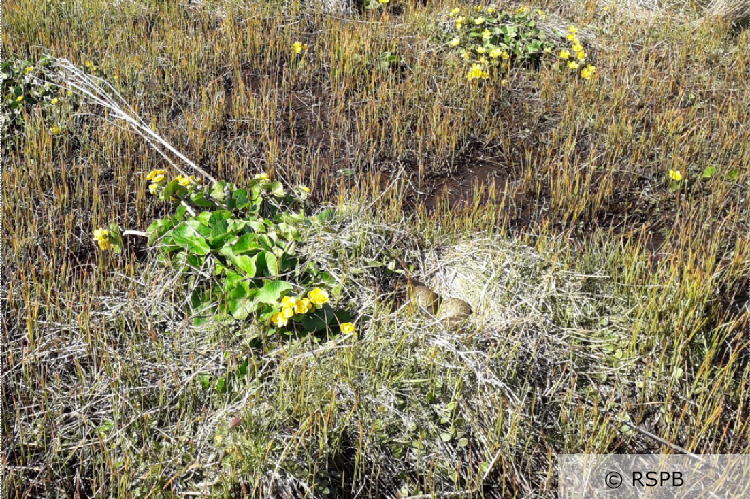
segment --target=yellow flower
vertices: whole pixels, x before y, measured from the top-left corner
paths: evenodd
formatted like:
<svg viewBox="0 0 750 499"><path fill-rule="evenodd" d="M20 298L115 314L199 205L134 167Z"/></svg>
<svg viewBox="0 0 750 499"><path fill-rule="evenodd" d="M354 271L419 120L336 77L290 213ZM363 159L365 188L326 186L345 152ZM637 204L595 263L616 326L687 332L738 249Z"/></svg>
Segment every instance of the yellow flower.
<svg viewBox="0 0 750 499"><path fill-rule="evenodd" d="M463 52L462 50L461 56L463 59L468 60L470 57L470 52L466 50L464 50Z"/></svg>
<svg viewBox="0 0 750 499"><path fill-rule="evenodd" d="M481 57L478 62L481 64L487 64L488 61L487 61L486 57Z"/></svg>
<svg viewBox="0 0 750 499"><path fill-rule="evenodd" d="M34 67L32 66L27 66L25 69L26 73L29 73L33 71Z"/></svg>
<svg viewBox="0 0 750 499"><path fill-rule="evenodd" d="M522 14L526 12L526 7L522 6L517 9L517 13Z"/></svg>
<svg viewBox="0 0 750 499"><path fill-rule="evenodd" d="M574 34L578 32L578 29L575 27L574 26L570 26L569 28L569 32Z"/></svg>
<svg viewBox="0 0 750 499"><path fill-rule="evenodd" d="M459 14L460 13L460 9L458 8L453 8L450 12L450 16L455 16Z"/></svg>
<svg viewBox="0 0 750 499"><path fill-rule="evenodd" d="M109 230L105 229L98 229L94 231L94 239L102 250L109 250L112 246L110 240L110 234Z"/></svg>
<svg viewBox="0 0 750 499"><path fill-rule="evenodd" d="M296 305L297 301L297 299L293 297L285 296L282 299L281 303L282 307L291 308L292 308Z"/></svg>
<svg viewBox="0 0 750 499"><path fill-rule="evenodd" d="M586 56L586 55L585 51L581 50L576 53L577 58L580 60L584 60Z"/></svg>
<svg viewBox="0 0 750 499"><path fill-rule="evenodd" d="M596 72L596 70L595 66L589 65L587 65L581 72L581 76L586 80L590 79L592 75Z"/></svg>
<svg viewBox="0 0 750 499"><path fill-rule="evenodd" d="M308 312L312 308L312 304L308 298L304 298L300 300L297 300L294 309L295 313L300 314L304 314Z"/></svg>
<svg viewBox="0 0 750 499"><path fill-rule="evenodd" d="M301 190L306 193L310 193L311 192L309 187L301 185L297 187Z"/></svg>
<svg viewBox="0 0 750 499"><path fill-rule="evenodd" d="M311 302L318 308L319 308L323 305L329 301L329 297L326 291L319 288L315 288L309 292L308 296Z"/></svg>
<svg viewBox="0 0 750 499"><path fill-rule="evenodd" d="M282 316L287 319L292 317L294 315L294 311L292 308L284 307L283 306L281 313Z"/></svg>
<svg viewBox="0 0 750 499"><path fill-rule="evenodd" d="M459 37L455 37L448 43L452 46L457 46L460 42L460 41Z"/></svg>
<svg viewBox="0 0 750 499"><path fill-rule="evenodd" d="M167 173L166 170L153 170L147 175L146 179L151 181L158 182L164 179L165 174Z"/></svg>
<svg viewBox="0 0 750 499"><path fill-rule="evenodd" d="M491 32L487 29L486 28L482 34L482 38L485 40L489 40L491 36Z"/></svg>
<svg viewBox="0 0 750 499"><path fill-rule="evenodd" d="M274 326L279 327L283 327L287 325L288 319L285 317L280 313L277 313L271 316L271 322Z"/></svg>
<svg viewBox="0 0 750 499"><path fill-rule="evenodd" d="M476 49L477 53L482 54L483 54L487 51L486 50L485 48L481 46L477 46Z"/></svg>
<svg viewBox="0 0 750 499"><path fill-rule="evenodd" d="M149 191L152 195L156 195L158 191L160 186L159 185L155 183L151 183L148 187Z"/></svg>
<svg viewBox="0 0 750 499"><path fill-rule="evenodd" d="M255 174L254 179L268 180L270 178L268 174L264 172L264 173Z"/></svg>
<svg viewBox="0 0 750 499"><path fill-rule="evenodd" d="M16 102L21 102L24 98L23 94L22 96L21 94L20 96L16 98Z"/></svg>
<svg viewBox="0 0 750 499"><path fill-rule="evenodd" d="M503 51L501 54L501 58L504 60L508 60L510 56L509 55L506 51Z"/></svg>
<svg viewBox="0 0 750 499"><path fill-rule="evenodd" d="M62 132L59 126L55 125L53 126L52 126L50 130L53 135L56 135Z"/></svg>
<svg viewBox="0 0 750 499"><path fill-rule="evenodd" d="M186 177L182 175L178 175L176 179L179 185L185 186L186 187L194 183L196 183L194 177L192 176Z"/></svg>
<svg viewBox="0 0 750 499"><path fill-rule="evenodd" d="M480 64L473 64L472 67L467 76L467 80L482 79L488 79L489 75L487 71L484 71Z"/></svg>
<svg viewBox="0 0 750 499"><path fill-rule="evenodd" d="M390 0L379 0L381 4L385 4L389 3Z"/></svg>
<svg viewBox="0 0 750 499"><path fill-rule="evenodd" d="M301 42L297 41L293 44L292 48L294 52L294 53L298 54L302 52L302 50L306 50L309 46L306 44L302 44Z"/></svg>
<svg viewBox="0 0 750 499"><path fill-rule="evenodd" d="M574 61L570 61L568 64L568 67L571 69L576 69L580 66L579 65L578 63Z"/></svg>
<svg viewBox="0 0 750 499"><path fill-rule="evenodd" d="M503 85L503 86L507 84L508 82L508 80L507 79L503 79L502 81L501 79L501 85Z"/></svg>
<svg viewBox="0 0 750 499"><path fill-rule="evenodd" d="M583 49L582 45L579 44L581 43L576 43L572 46L572 50L575 52L579 52L584 50Z"/></svg>
<svg viewBox="0 0 750 499"><path fill-rule="evenodd" d="M491 15L495 13L496 9L493 7L488 7L486 11L487 11L487 13Z"/></svg>
<svg viewBox="0 0 750 499"><path fill-rule="evenodd" d="M570 52L569 52L566 50L562 50L560 53L559 57L562 59L567 60L570 56Z"/></svg>
<svg viewBox="0 0 750 499"><path fill-rule="evenodd" d="M485 18L480 16L473 20L475 25L480 25L484 23L485 19Z"/></svg>
<svg viewBox="0 0 750 499"><path fill-rule="evenodd" d="M347 323L343 323L340 325L340 329L342 334L350 334L355 332L355 328L353 324L348 322Z"/></svg>
<svg viewBox="0 0 750 499"><path fill-rule="evenodd" d="M495 48L491 50L489 55L490 55L491 58L496 58L500 57L503 51L502 50L498 48Z"/></svg>
<svg viewBox="0 0 750 499"><path fill-rule="evenodd" d="M541 16L545 16L545 14L543 10L539 9L536 10L537 15Z"/></svg>
<svg viewBox="0 0 750 499"><path fill-rule="evenodd" d="M544 49L544 53L546 54L550 54L552 51L551 47L545 47Z"/></svg>
<svg viewBox="0 0 750 499"><path fill-rule="evenodd" d="M569 33L566 37L568 41L570 41L574 43L578 43L578 40L575 34L573 33Z"/></svg>
<svg viewBox="0 0 750 499"><path fill-rule="evenodd" d="M680 171L678 170L674 170L670 169L669 171L669 175L671 179L675 181L679 181L682 180L682 175Z"/></svg>
<svg viewBox="0 0 750 499"><path fill-rule="evenodd" d="M462 24L461 23L465 22L466 18L464 16L460 16L456 19L456 23L458 24Z"/></svg>
<svg viewBox="0 0 750 499"><path fill-rule="evenodd" d="M58 99L57 98L53 98L52 100L51 98L51 104L56 105L58 103Z"/></svg>
<svg viewBox="0 0 750 499"><path fill-rule="evenodd" d="M480 11L482 10L482 6L481 5L477 5L475 8L476 11Z"/></svg>

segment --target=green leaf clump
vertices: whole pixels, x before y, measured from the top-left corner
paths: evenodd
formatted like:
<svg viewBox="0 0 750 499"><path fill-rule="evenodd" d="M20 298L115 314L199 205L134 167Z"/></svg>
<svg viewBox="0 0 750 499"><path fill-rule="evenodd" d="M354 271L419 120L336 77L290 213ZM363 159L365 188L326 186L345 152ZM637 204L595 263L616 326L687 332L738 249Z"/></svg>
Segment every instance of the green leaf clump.
<svg viewBox="0 0 750 499"><path fill-rule="evenodd" d="M54 71L52 58L45 56L34 62L22 59L11 58L3 61L0 67L0 76L2 92L2 112L0 119L4 150L9 150L15 143L12 137L22 132L26 117L34 113L40 113L52 133L56 135L62 131L63 116L68 112L78 107L78 102L71 92L64 92L56 85L50 82L50 76Z"/></svg>
<svg viewBox="0 0 750 499"><path fill-rule="evenodd" d="M540 10L532 10L522 6L515 11L499 10L496 6L478 7L469 10L456 8L450 12L451 22L447 41L450 46L461 50L461 57L470 63L502 70L506 70L512 66L530 66L539 62L544 54L551 54L555 46L539 28L538 21L546 15Z"/></svg>
<svg viewBox="0 0 750 499"><path fill-rule="evenodd" d="M309 190L303 186L288 191L281 182L259 175L244 188L222 180L205 186L192 177L179 176L169 182L163 169L149 173L150 191L164 201L172 201L177 205L173 214L154 221L147 230L149 244L158 248L162 260L188 275L194 324L199 325L215 320L232 322L253 318L271 326L269 333L297 331L307 332L336 331L342 322L349 320L346 312L333 310L328 302L328 291L335 287L330 274L319 270L312 262L303 261L297 250L303 242L303 230L316 220L323 220L330 215L325 211L320 218L306 215L304 207Z"/></svg>

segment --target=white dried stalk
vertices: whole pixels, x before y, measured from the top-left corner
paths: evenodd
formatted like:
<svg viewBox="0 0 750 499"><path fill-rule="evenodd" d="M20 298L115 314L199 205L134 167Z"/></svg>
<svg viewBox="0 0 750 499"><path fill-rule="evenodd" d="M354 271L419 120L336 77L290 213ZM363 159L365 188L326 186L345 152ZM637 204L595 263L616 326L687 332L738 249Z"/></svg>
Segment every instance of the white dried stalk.
<svg viewBox="0 0 750 499"><path fill-rule="evenodd" d="M133 109L114 88L110 83L99 77L85 73L66 59L56 59L53 64L59 71L54 73L51 77L56 84L62 88L75 92L83 96L90 102L108 109L111 113L110 117L118 120L122 120L144 139L151 147L161 155L182 175L189 175L169 155L166 151L170 152L186 165L196 172L214 183L216 179L185 156L154 131L137 115Z"/></svg>

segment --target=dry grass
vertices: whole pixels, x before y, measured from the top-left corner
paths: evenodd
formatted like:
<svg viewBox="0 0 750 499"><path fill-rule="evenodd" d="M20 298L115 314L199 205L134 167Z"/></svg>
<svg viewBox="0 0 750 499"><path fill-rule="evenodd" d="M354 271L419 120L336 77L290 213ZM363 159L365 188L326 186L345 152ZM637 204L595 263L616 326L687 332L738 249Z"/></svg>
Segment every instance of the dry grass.
<svg viewBox="0 0 750 499"><path fill-rule="evenodd" d="M305 3L189 2L74 0L13 0L4 4L3 54L33 60L45 52L78 66L91 59L139 120L210 175L240 184L260 171L313 188L313 207L337 206L335 219L311 231L305 251L345 284L340 303L360 313L357 335L320 343L304 339L261 350L248 340L254 324L198 330L187 321L182 279L159 266L139 238L129 239L121 257L96 251L91 232L111 222L140 231L167 209L149 197L143 173L170 163L112 112L90 102L64 120L58 137L33 112L3 163L3 497L156 497L160 496L375 497L462 491L493 497L555 496L556 452L656 452L670 450L641 430L693 452L750 452L748 305L748 31L720 19L700 19L700 5L675 3L674 16L631 16L625 8L585 3L544 2L548 33L575 23L600 73L589 83L549 66L507 74L508 83L466 84L464 63L440 41L447 3L397 2L385 13L325 14ZM445 294L469 300L477 312L459 333L402 304L395 256L414 266L413 273ZM201 387L201 377L233 374L245 359L248 371L223 393ZM669 169L683 171L680 190L670 190ZM289 47L299 39L311 47L303 56L294 56ZM398 65L381 65L383 51L400 56ZM717 169L709 180L701 177L710 164Z"/></svg>

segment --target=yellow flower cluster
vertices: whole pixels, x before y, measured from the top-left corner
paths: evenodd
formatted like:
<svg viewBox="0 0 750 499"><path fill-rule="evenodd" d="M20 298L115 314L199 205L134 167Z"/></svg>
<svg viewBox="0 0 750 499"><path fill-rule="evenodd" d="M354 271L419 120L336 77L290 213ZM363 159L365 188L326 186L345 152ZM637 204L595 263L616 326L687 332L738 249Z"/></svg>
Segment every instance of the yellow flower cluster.
<svg viewBox="0 0 750 499"><path fill-rule="evenodd" d="M263 172L263 173L256 174L254 177L254 179L259 180L257 179L264 180L269 180L270 178L270 177L267 173Z"/></svg>
<svg viewBox="0 0 750 499"><path fill-rule="evenodd" d="M460 8L453 8L449 10L449 16L453 18L455 36L447 41L448 46L461 48L459 54L462 59L472 64L466 76L467 80L489 79L489 73L492 68L501 67L507 67L510 63L513 52L502 44L495 45L494 38L499 39L497 26L501 19L495 17L499 11L497 7L493 6L477 6L467 11ZM545 14L540 8L533 11L526 7L520 7L517 12L524 15L536 15L542 18ZM552 49L546 45L543 52L551 53ZM470 31L467 38L463 36L462 32L467 29ZM466 15L461 15L463 11Z"/></svg>
<svg viewBox="0 0 750 499"><path fill-rule="evenodd" d="M272 325L276 327L283 327L287 325L289 319L296 315L303 315L315 308L320 308L330 300L327 292L319 288L314 288L303 298L298 298L287 296L283 297L281 303L281 311L272 315L270 320Z"/></svg>
<svg viewBox="0 0 750 499"><path fill-rule="evenodd" d="M188 176L188 177L182 175L178 175L176 179L179 184L186 187L200 183L200 180L195 178L193 175Z"/></svg>
<svg viewBox="0 0 750 499"><path fill-rule="evenodd" d="M146 179L152 183L148 186L150 194L156 195L165 182L166 176L166 170L153 170L147 175Z"/></svg>
<svg viewBox="0 0 750 499"><path fill-rule="evenodd" d="M563 60L569 60L575 53L575 60L568 61L567 65L569 69L576 70L580 67L580 64L584 63L587 56L584 48L580 42L576 34L579 30L574 26L570 26L566 38L571 44L572 53L565 49L561 50L559 57ZM596 67L588 64L581 70L581 76L587 80L591 78L596 71Z"/></svg>
<svg viewBox="0 0 750 499"><path fill-rule="evenodd" d="M471 81L475 79L489 79L489 73L483 68L481 64L473 64L467 76L467 80Z"/></svg>
<svg viewBox="0 0 750 499"><path fill-rule="evenodd" d="M292 48L293 52L297 54L300 54L303 50L307 50L308 48L308 44L304 44L298 41L297 41L293 44Z"/></svg>
<svg viewBox="0 0 750 499"><path fill-rule="evenodd" d="M489 54L491 58L495 59L499 57L503 60L507 60L510 56L509 55L506 51L502 50L499 48L495 48L491 50Z"/></svg>
<svg viewBox="0 0 750 499"><path fill-rule="evenodd" d="M584 49L577 37L576 34L578 31L577 27L571 26L569 28L569 32L567 36L567 40L571 42L572 46L571 48L577 59L581 61L585 60L586 54ZM571 57L571 53L567 50L562 50L559 57L565 60Z"/></svg>
<svg viewBox="0 0 750 499"><path fill-rule="evenodd" d="M596 67L589 64L581 71L581 76L586 80L590 79L592 75L596 72Z"/></svg>
<svg viewBox="0 0 750 499"><path fill-rule="evenodd" d="M94 239L99 245L100 249L105 250L112 248L110 231L106 229L98 229L94 231Z"/></svg>

